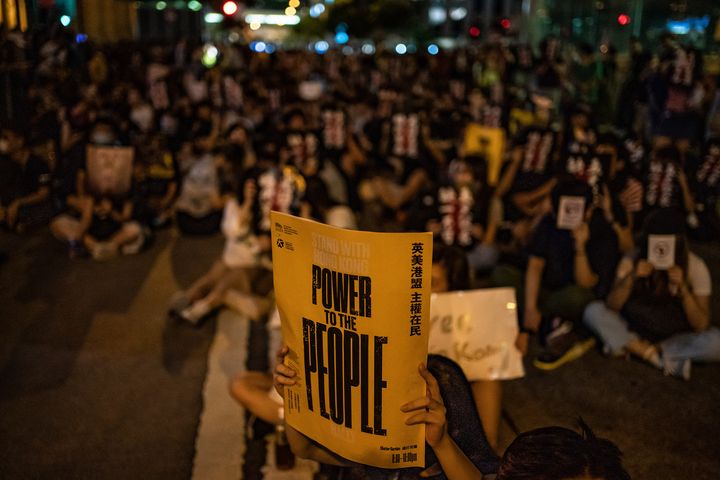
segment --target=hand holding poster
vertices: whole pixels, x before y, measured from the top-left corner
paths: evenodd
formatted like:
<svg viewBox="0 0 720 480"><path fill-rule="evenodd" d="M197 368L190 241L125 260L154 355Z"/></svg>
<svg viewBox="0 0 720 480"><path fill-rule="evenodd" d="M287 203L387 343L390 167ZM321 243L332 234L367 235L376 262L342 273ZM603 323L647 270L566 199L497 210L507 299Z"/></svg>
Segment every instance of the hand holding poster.
<svg viewBox="0 0 720 480"><path fill-rule="evenodd" d="M98 195L108 195L112 196L125 194L130 191L134 156L134 149L130 147L116 147L88 145L86 152L86 163L89 186L92 193Z"/></svg>
<svg viewBox="0 0 720 480"><path fill-rule="evenodd" d="M272 230L274 285L284 340L290 350L285 362L296 371L298 384L285 390L285 419L290 426L341 456L355 462L383 468L424 466L424 426L407 426L400 408L404 403L426 395L425 383L418 373L418 364L426 361L430 292L432 237L431 233L373 233L343 230L277 212L271 212Z"/></svg>
<svg viewBox="0 0 720 480"><path fill-rule="evenodd" d="M433 294L431 300L429 352L442 355L453 360L459 364L469 381L484 380L505 380L523 377L524 371L521 354L514 345L518 332L516 299L514 289L510 288L489 289Z"/></svg>

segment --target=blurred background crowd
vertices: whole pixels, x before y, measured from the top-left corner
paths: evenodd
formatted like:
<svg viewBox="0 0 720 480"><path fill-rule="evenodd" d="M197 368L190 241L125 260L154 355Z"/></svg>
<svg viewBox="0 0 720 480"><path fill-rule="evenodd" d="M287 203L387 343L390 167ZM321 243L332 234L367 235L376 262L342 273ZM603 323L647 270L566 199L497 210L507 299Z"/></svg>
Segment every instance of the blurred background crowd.
<svg viewBox="0 0 720 480"><path fill-rule="evenodd" d="M580 356L598 340L609 356L633 355L671 376L690 378L690 362L720 360L720 334L710 324L710 274L704 262L689 249L690 241L716 241L720 233L720 93L719 76L704 64L705 52L666 31L650 46L633 37L622 61L614 47L550 35L533 45L505 36L502 24L478 41L450 49L434 43L420 50L400 42L389 48L336 48L324 41L293 49L263 42L125 41L99 43L61 27L40 31L0 30L0 57L7 89L5 115L0 136L0 224L17 236L47 225L73 258L101 261L151 248L156 231L170 227L185 235L226 235L224 254L206 275L170 300L169 312L194 324L224 305L253 318L265 318L272 306L269 211L278 210L347 228L380 231L431 231L437 237L435 291L510 285L518 292L520 322L519 349L527 351L528 335L537 333L545 349L533 360L537 368L551 370ZM674 235L678 241L672 268L658 272L648 260L649 235ZM563 197L583 198L580 222L570 227L558 224ZM496 446L499 407L479 408L491 445ZM238 383L235 394L244 401L257 384ZM269 389L266 376L258 388Z"/></svg>

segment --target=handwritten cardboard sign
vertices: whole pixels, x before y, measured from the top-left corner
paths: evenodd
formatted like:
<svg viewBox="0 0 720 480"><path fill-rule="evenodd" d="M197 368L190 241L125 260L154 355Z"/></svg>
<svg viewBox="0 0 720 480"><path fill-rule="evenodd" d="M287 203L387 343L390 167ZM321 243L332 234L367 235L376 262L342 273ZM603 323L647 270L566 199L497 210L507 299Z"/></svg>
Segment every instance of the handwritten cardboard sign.
<svg viewBox="0 0 720 480"><path fill-rule="evenodd" d="M521 354L514 345L518 332L516 296L513 288L494 288L480 290L433 294L431 300L429 352L446 356L459 364L469 381L484 380L502 380L523 377L524 373Z"/></svg>

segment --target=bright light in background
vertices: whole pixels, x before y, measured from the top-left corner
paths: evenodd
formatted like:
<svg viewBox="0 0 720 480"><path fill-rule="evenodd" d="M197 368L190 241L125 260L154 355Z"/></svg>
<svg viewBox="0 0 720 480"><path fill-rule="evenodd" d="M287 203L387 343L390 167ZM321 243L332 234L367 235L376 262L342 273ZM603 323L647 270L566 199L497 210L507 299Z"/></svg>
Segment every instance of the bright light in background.
<svg viewBox="0 0 720 480"><path fill-rule="evenodd" d="M77 44L78 43L84 43L88 38L87 34L82 33L78 33L75 38Z"/></svg>
<svg viewBox="0 0 720 480"><path fill-rule="evenodd" d="M312 18L316 18L323 14L324 13L326 8L325 8L324 4L320 3L312 6L309 10L309 14Z"/></svg>
<svg viewBox="0 0 720 480"><path fill-rule="evenodd" d="M467 9L464 7L456 7L452 9L451 9L449 14L451 19L455 21L458 21L464 19L467 15Z"/></svg>
<svg viewBox="0 0 720 480"><path fill-rule="evenodd" d="M240 35L236 32L232 32L228 35L228 39L231 43L235 43L239 41L240 39Z"/></svg>
<svg viewBox="0 0 720 480"><path fill-rule="evenodd" d="M511 23L510 19L506 18L503 18L500 22L501 27L506 30L510 28L511 27Z"/></svg>
<svg viewBox="0 0 720 480"><path fill-rule="evenodd" d="M289 0L288 4L291 8L292 7L296 8L300 6L300 1L298 0Z"/></svg>
<svg viewBox="0 0 720 480"><path fill-rule="evenodd" d="M265 42L259 41L255 42L250 43L250 49L255 52L260 53L264 52L265 51L267 46Z"/></svg>
<svg viewBox="0 0 720 480"><path fill-rule="evenodd" d="M626 14L622 14L618 15L617 20L618 24L622 26L624 26L630 24L631 20L630 16Z"/></svg>
<svg viewBox="0 0 720 480"><path fill-rule="evenodd" d="M60 18L60 23L65 27L69 26L71 22L71 17L67 15L62 15Z"/></svg>
<svg viewBox="0 0 720 480"><path fill-rule="evenodd" d="M400 55L404 55L407 51L407 47L405 44L401 43L400 43L396 45L395 49L396 53Z"/></svg>
<svg viewBox="0 0 720 480"><path fill-rule="evenodd" d="M238 4L234 1L230 0L223 3L222 8L223 13L228 16L231 16L237 13L238 9Z"/></svg>
<svg viewBox="0 0 720 480"><path fill-rule="evenodd" d="M362 45L361 49L362 53L367 55L371 55L375 53L375 48L373 44L369 43L366 43Z"/></svg>
<svg viewBox="0 0 720 480"><path fill-rule="evenodd" d="M164 10L167 6L167 3L164 1L160 1L155 4L155 6L156 10L160 11Z"/></svg>
<svg viewBox="0 0 720 480"><path fill-rule="evenodd" d="M267 43L265 47L265 53L270 54L275 53L277 49L275 45L270 43Z"/></svg>
<svg viewBox="0 0 720 480"><path fill-rule="evenodd" d="M285 15L277 14L249 13L245 15L245 22L249 24L256 23L262 25L297 25L300 21L300 17L296 15L289 16Z"/></svg>
<svg viewBox="0 0 720 480"><path fill-rule="evenodd" d="M190 10L194 11L198 11L202 9L202 5L199 1L195 0L190 0L187 5Z"/></svg>
<svg viewBox="0 0 720 480"><path fill-rule="evenodd" d="M345 55L351 55L355 52L354 51L353 47L347 45L343 47L342 52Z"/></svg>
<svg viewBox="0 0 720 480"><path fill-rule="evenodd" d="M286 16L292 16L296 14L296 8L290 6L286 8L284 12Z"/></svg>
<svg viewBox="0 0 720 480"><path fill-rule="evenodd" d="M438 6L432 6L428 11L428 16L430 23L435 25L440 24L446 21L447 17L447 12L445 8Z"/></svg>
<svg viewBox="0 0 720 480"><path fill-rule="evenodd" d="M335 39L336 43L340 44L344 44L348 42L349 38L349 36L346 32L342 31L341 31L337 33L336 32Z"/></svg>
<svg viewBox="0 0 720 480"><path fill-rule="evenodd" d="M427 50L430 55L436 55L438 54L440 49L439 49L438 45L434 44L430 44L429 46L428 44Z"/></svg>
<svg viewBox="0 0 720 480"><path fill-rule="evenodd" d="M249 28L254 31L259 29L260 27L261 29L261 24L256 22L254 22L249 24Z"/></svg>
<svg viewBox="0 0 720 480"><path fill-rule="evenodd" d="M213 45L206 45L203 49L203 55L201 61L205 67L210 68L216 64L218 55L218 49Z"/></svg>
<svg viewBox="0 0 720 480"><path fill-rule="evenodd" d="M680 35L684 35L690 33L690 27L689 22L683 21L668 21L667 26L669 31L674 34Z"/></svg>
<svg viewBox="0 0 720 480"><path fill-rule="evenodd" d="M327 41L322 40L317 42L316 42L314 46L316 53L320 54L324 54L329 49L329 45Z"/></svg>
<svg viewBox="0 0 720 480"><path fill-rule="evenodd" d="M210 12L205 15L204 19L205 23L211 24L215 24L220 23L223 21L223 15L218 13L212 12Z"/></svg>

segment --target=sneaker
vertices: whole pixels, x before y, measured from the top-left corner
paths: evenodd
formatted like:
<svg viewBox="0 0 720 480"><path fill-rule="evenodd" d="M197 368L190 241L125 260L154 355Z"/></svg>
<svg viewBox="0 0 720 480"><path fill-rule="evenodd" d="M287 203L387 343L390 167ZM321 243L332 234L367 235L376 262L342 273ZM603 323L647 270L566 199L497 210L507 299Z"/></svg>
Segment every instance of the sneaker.
<svg viewBox="0 0 720 480"><path fill-rule="evenodd" d="M210 305L206 302L201 300L194 303L188 307L182 310L179 314L180 318L194 325L197 325L203 317L210 313L211 309Z"/></svg>
<svg viewBox="0 0 720 480"><path fill-rule="evenodd" d="M169 313L178 313L190 306L191 301L186 292L181 290L173 294L170 300L168 308Z"/></svg>
<svg viewBox="0 0 720 480"><path fill-rule="evenodd" d="M594 337L583 339L579 338L573 330L573 323L566 320L545 336L546 350L540 354L533 360L533 364L536 368L547 371L554 370L565 364L573 361L581 357L589 350L595 346L596 341Z"/></svg>
<svg viewBox="0 0 720 480"><path fill-rule="evenodd" d="M691 360L686 358L684 359L675 359L663 358L662 361L664 375L683 379L687 381L690 380L691 368Z"/></svg>

